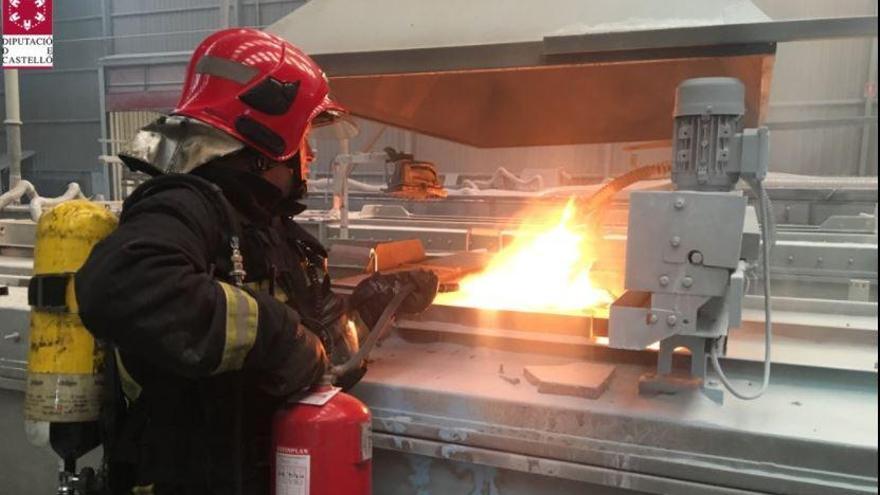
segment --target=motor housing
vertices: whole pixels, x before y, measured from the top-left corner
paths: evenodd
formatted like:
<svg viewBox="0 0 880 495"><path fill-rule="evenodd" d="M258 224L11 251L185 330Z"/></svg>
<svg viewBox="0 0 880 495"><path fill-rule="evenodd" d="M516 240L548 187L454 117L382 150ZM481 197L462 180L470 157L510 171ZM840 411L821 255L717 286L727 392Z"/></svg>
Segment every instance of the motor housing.
<svg viewBox="0 0 880 495"><path fill-rule="evenodd" d="M740 174L737 151L738 135L742 130L745 111L745 86L738 79L726 77L707 77L691 79L682 82L677 89L674 115L675 119L673 145L674 163L672 173L672 178L677 190L714 191L730 191L739 179Z"/></svg>

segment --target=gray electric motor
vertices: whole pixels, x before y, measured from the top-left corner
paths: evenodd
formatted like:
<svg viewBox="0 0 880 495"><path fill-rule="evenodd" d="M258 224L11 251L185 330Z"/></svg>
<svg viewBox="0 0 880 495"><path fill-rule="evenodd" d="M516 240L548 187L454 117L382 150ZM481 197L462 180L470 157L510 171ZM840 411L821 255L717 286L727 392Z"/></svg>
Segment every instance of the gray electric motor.
<svg viewBox="0 0 880 495"><path fill-rule="evenodd" d="M676 191L635 191L631 193L627 236L625 293L610 306L609 345L614 348L641 349L660 341L657 371L640 377L639 390L645 394L672 393L698 388L715 401L724 400L721 388L706 381L707 363L710 359L724 385L729 385L716 362L723 353L729 329L740 327L746 271L756 264L761 246L766 252L769 227L762 222L764 245L759 244L758 217L742 192L733 190L740 179L744 179L760 198L761 218L771 218L761 182L767 172L768 132L765 127L744 129L745 87L738 79L718 77L685 80L678 87L674 114L673 179ZM691 353L690 377L673 376L673 352L678 347L687 347ZM738 398L756 398L766 387L766 383L757 394L742 394L729 388Z"/></svg>
<svg viewBox="0 0 880 495"><path fill-rule="evenodd" d="M737 165L736 136L742 129L745 110L745 87L738 79L723 77L687 79L677 89L674 115L675 119L673 151L674 163L672 178L678 190L714 191L730 191L739 179L739 169Z"/></svg>

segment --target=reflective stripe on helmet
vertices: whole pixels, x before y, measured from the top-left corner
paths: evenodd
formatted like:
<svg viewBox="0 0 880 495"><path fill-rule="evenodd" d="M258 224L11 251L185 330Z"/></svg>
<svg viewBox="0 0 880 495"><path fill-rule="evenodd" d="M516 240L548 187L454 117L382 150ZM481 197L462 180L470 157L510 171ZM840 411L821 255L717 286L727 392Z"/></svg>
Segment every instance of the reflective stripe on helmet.
<svg viewBox="0 0 880 495"><path fill-rule="evenodd" d="M223 282L218 282L223 290L226 303L226 327L224 347L221 362L215 370L214 375L228 371L241 369L247 355L253 346L256 339L258 324L258 306L256 300L245 291Z"/></svg>
<svg viewBox="0 0 880 495"><path fill-rule="evenodd" d="M259 70L253 67L234 61L209 55L204 55L198 61L195 67L195 71L199 73L216 76L236 82L243 85L246 84L258 74Z"/></svg>

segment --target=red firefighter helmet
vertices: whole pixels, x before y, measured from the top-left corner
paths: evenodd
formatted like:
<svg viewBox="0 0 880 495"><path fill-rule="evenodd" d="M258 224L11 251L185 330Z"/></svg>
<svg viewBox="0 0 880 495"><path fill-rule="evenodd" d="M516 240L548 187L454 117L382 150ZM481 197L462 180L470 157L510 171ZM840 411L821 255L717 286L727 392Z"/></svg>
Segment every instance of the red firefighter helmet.
<svg viewBox="0 0 880 495"><path fill-rule="evenodd" d="M297 154L310 123L316 126L328 123L345 111L328 97L329 85L324 72L311 58L287 41L274 35L250 28L235 28L218 31L206 38L195 50L189 64L181 97L173 113L193 118L226 132L274 161L285 161Z"/></svg>

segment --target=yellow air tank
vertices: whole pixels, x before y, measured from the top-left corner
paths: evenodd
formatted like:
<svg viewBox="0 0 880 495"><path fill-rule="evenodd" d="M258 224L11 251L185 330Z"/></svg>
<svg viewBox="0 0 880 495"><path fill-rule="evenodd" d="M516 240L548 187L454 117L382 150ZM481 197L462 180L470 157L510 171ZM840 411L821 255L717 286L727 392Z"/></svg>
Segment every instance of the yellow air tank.
<svg viewBox="0 0 880 495"><path fill-rule="evenodd" d="M101 405L103 352L80 319L75 295L73 275L84 263L95 244L112 232L118 223L116 217L104 207L86 200L75 200L60 204L42 215L37 225L34 259L34 276L29 287L29 301L32 307L31 316L25 408L25 416L28 423L40 422L57 423L91 422L98 419Z"/></svg>

